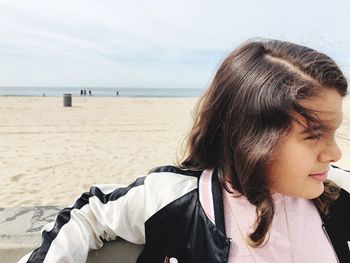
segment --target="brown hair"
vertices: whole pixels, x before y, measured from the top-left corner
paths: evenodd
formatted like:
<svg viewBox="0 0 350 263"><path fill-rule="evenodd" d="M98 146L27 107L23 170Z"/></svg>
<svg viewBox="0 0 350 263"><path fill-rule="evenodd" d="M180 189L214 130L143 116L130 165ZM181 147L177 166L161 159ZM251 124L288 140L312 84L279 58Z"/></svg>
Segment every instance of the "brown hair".
<svg viewBox="0 0 350 263"><path fill-rule="evenodd" d="M250 246L257 247L263 245L274 215L274 203L268 187L267 176L267 165L274 159L274 152L283 137L290 132L297 113L304 117L308 125L318 121L313 111L302 106L301 101L318 95L322 89L336 89L342 97L347 94L347 82L342 72L333 60L326 55L304 46L288 42L276 40L253 39L244 43L231 53L223 62L219 68L211 84L198 103L193 127L187 139L187 145L185 157L179 167L198 170L215 167L219 168L222 172L221 181L225 186L225 181L229 180L229 184L247 198L251 204L256 206L257 219L253 232L249 234L248 239ZM330 181L326 181L324 193L314 201L320 213L326 214L332 201L338 197L340 188Z"/></svg>

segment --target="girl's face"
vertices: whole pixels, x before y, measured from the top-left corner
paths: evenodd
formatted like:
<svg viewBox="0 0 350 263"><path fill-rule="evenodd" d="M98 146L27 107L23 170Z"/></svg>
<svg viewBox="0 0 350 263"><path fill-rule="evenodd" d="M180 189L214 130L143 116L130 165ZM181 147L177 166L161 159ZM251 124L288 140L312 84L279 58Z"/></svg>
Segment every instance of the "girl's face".
<svg viewBox="0 0 350 263"><path fill-rule="evenodd" d="M319 112L317 115L323 123L327 126L327 130L316 130L311 134L306 131L305 127L297 122L294 122L292 131L278 147L275 160L268 169L270 189L272 193L276 192L293 197L300 197L308 199L312 199L317 197L323 193L324 189L323 181L326 179L330 163L338 161L341 157L341 152L335 141L335 132L342 122L342 98L335 89L330 89L325 91L317 97L304 101L303 106ZM298 120L303 123L301 116Z"/></svg>

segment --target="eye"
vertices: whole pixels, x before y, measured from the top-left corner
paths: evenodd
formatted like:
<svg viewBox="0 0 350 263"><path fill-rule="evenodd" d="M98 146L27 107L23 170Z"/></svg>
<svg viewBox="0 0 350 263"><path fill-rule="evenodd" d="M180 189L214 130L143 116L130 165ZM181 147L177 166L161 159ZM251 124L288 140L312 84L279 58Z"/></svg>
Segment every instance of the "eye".
<svg viewBox="0 0 350 263"><path fill-rule="evenodd" d="M319 140L322 136L322 134L320 133L316 133L318 134L313 134L305 138L307 140Z"/></svg>

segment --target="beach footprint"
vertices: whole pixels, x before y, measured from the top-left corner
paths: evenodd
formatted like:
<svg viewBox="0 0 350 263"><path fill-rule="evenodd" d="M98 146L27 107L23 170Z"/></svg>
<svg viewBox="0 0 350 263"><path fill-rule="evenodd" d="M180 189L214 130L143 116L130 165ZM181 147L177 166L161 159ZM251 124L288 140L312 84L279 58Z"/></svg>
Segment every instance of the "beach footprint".
<svg viewBox="0 0 350 263"><path fill-rule="evenodd" d="M21 173L19 174L18 174L14 176L11 177L11 181L14 182L18 182L21 178L25 176L25 174Z"/></svg>

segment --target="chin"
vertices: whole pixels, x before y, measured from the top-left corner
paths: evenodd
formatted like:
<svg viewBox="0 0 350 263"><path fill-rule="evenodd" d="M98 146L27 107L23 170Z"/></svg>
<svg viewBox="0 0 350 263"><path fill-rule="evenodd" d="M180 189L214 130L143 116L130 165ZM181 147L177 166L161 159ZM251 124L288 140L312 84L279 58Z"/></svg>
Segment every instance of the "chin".
<svg viewBox="0 0 350 263"><path fill-rule="evenodd" d="M316 186L310 187L309 191L306 191L305 194L304 198L309 199L314 199L320 196L324 191L324 185L325 184L321 183Z"/></svg>

